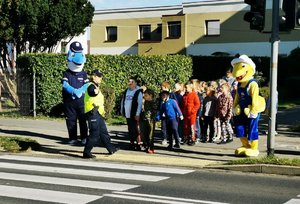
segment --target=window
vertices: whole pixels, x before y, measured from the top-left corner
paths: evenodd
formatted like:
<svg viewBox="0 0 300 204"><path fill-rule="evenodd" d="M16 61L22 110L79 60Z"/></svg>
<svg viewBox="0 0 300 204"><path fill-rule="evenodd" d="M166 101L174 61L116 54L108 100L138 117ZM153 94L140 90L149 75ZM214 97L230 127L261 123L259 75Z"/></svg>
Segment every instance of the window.
<svg viewBox="0 0 300 204"><path fill-rule="evenodd" d="M139 39L142 40L150 40L151 38L151 25L139 25Z"/></svg>
<svg viewBox="0 0 300 204"><path fill-rule="evenodd" d="M209 36L213 36L220 35L220 20L207 20L206 23L206 35Z"/></svg>
<svg viewBox="0 0 300 204"><path fill-rule="evenodd" d="M162 33L162 24L157 24L157 29L156 30L157 34L161 35Z"/></svg>
<svg viewBox="0 0 300 204"><path fill-rule="evenodd" d="M117 27L115 26L109 26L107 27L106 28L106 41L116 41L117 39Z"/></svg>
<svg viewBox="0 0 300 204"><path fill-rule="evenodd" d="M171 22L168 22L168 37L171 38L177 38L181 37L181 22L179 21L175 21Z"/></svg>

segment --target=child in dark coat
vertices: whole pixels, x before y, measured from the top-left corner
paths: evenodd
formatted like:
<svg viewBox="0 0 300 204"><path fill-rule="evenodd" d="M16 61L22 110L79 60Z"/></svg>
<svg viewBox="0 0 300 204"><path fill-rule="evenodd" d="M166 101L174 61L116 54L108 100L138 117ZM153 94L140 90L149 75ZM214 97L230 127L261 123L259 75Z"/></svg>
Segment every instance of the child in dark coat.
<svg viewBox="0 0 300 204"><path fill-rule="evenodd" d="M140 127L142 136L146 150L147 153L152 154L154 153L154 138L155 122L155 118L158 110L158 106L157 101L154 97L154 91L150 89L146 89L144 93L144 101L141 114L140 123Z"/></svg>
<svg viewBox="0 0 300 204"><path fill-rule="evenodd" d="M208 87L206 92L207 96L204 98L203 105L203 117L202 115L204 122L204 133L207 137L208 135L208 140L209 142L213 142L214 132L215 132L214 127L214 120L216 116L217 101L217 97L215 95L215 89L211 87ZM209 136L208 133L208 126L209 128Z"/></svg>

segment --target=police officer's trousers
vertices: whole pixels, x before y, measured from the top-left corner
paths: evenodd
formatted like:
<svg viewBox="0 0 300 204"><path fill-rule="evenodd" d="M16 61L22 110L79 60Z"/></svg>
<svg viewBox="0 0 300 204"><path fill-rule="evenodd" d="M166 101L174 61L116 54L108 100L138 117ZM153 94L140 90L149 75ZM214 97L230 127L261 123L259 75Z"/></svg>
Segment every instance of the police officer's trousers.
<svg viewBox="0 0 300 204"><path fill-rule="evenodd" d="M111 139L106 126L105 122L103 118L98 112L96 113L95 113L90 112L86 114L89 130L89 135L87 139L87 142L84 149L84 153L88 155L90 155L93 148L97 143L100 140L109 153L112 154L116 151L116 147L111 143Z"/></svg>

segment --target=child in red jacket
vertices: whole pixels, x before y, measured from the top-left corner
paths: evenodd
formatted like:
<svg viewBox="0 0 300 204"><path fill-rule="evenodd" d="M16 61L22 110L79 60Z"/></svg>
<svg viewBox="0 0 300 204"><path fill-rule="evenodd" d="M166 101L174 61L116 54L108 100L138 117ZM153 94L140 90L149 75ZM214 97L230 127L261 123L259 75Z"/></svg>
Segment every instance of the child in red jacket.
<svg viewBox="0 0 300 204"><path fill-rule="evenodd" d="M189 144L187 145L194 145L196 140L195 128L195 124L198 110L199 110L200 106L200 101L198 96L194 89L193 83L188 81L185 85L186 91L183 97L182 102L182 111L184 118L184 142Z"/></svg>

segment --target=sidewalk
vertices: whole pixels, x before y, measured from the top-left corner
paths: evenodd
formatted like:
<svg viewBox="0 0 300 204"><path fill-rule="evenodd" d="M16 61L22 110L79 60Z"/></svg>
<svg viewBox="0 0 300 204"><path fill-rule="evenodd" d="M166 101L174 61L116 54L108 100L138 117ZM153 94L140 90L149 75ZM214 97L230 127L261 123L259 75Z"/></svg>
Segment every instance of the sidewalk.
<svg viewBox="0 0 300 204"><path fill-rule="evenodd" d="M113 155L107 155L106 149L102 147L95 147L92 152L101 160L158 165L187 167L192 168L198 168L209 167L213 165L221 165L227 161L238 159L234 154L234 150L240 146L240 142L236 137L232 143L219 145L212 143L200 143L194 146L181 145L181 149L174 151L168 151L166 147L160 144L160 138L156 138L155 149L155 154L151 155L140 151L132 151L128 150L127 126L108 126L113 142L120 146L120 151ZM29 137L36 140L43 147L38 151L29 151L21 154L39 155L53 157L81 158L83 149L83 146L72 146L68 144L67 131L66 126L64 121L54 121L4 118L0 118L0 135L17 136ZM300 114L300 105L295 110L291 112L296 118L289 117L286 112L278 113L278 122L285 118L292 121L288 123L280 123L278 133L275 138L275 155L284 158L300 158L300 133L292 133L288 132L288 125L296 121ZM262 157L267 155L267 136L261 133L259 142L260 156ZM261 130L267 129L266 120L262 118ZM253 172L264 172L261 165ZM297 172L292 175L300 175L300 167L296 170L291 170ZM243 169L251 169L249 167ZM299 112L298 115L294 112Z"/></svg>

